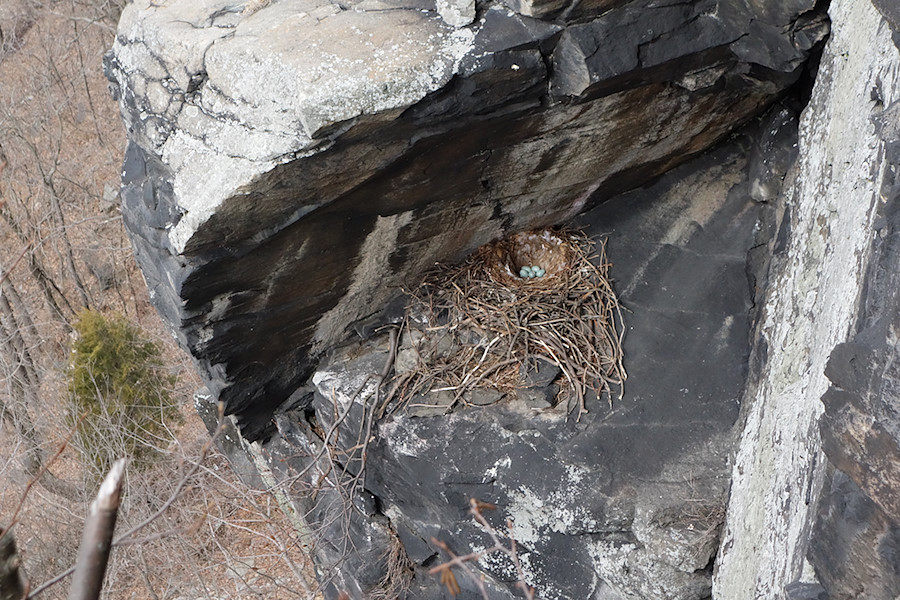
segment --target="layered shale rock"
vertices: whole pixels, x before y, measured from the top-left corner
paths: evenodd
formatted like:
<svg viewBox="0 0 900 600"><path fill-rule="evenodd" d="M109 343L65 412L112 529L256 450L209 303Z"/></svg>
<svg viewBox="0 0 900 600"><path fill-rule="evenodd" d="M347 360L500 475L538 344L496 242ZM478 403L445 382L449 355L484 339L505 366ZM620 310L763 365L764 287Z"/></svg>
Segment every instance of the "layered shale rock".
<svg viewBox="0 0 900 600"><path fill-rule="evenodd" d="M214 396L223 399L251 440L271 431L271 413L305 381L323 352L383 318L383 308L436 260L457 260L479 245L511 231L561 222L618 193L639 186L714 143L759 112L800 77L809 54L827 33L827 17L814 0L740 2L736 0L476 3L474 22L469 4L408 0L277 0L252 13L242 1L137 0L126 7L106 66L130 133L124 168L123 214L156 306L200 367Z"/></svg>
<svg viewBox="0 0 900 600"><path fill-rule="evenodd" d="M438 577L427 571L449 558L435 539L460 556L489 549L493 542L468 513L471 497L496 507L483 513L498 530L515 538L523 572L520 577L507 557L495 552L470 565L493 599L515 598L514 585L521 576L542 599L599 598L606 600L657 599L701 600L710 596L712 570L728 498L731 454L751 349L750 332L755 294L750 272L764 271L765 258L751 252L767 238L774 209L750 198L748 156L756 138L742 134L725 146L671 172L650 188L618 196L578 218L579 225L598 241L608 236L608 258L627 313L625 347L629 376L622 399L588 398L588 412L577 421L555 394L566 382L556 369L534 377L530 388L454 408L427 406L428 398L414 398L368 427L367 416L379 406L374 384L392 355L387 334L340 349L318 366L306 396L276 416L277 430L266 443L247 445L261 472L273 474L268 485L288 486L305 524L326 597L376 598L390 588L389 597L429 600L447 597ZM457 567L455 575L464 599L482 598L475 582ZM369 438L364 474L360 476L360 443ZM398 546L403 561L390 560Z"/></svg>

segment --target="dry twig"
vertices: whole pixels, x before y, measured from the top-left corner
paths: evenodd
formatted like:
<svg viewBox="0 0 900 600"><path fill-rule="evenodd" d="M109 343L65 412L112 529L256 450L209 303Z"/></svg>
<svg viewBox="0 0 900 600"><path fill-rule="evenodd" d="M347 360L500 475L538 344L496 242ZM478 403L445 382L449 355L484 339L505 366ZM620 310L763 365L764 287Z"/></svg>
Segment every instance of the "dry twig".
<svg viewBox="0 0 900 600"><path fill-rule="evenodd" d="M507 537L508 545L501 539L502 535L491 526L483 515L482 510L494 510L496 506L471 498L470 503L470 513L491 539L493 546L482 551L460 556L455 555L446 543L432 537L432 542L446 552L451 559L430 569L429 574L440 574L441 581L447 588L449 593L455 597L461 590L452 569L456 567L461 568L477 587L484 600L489 600L489 596L482 577L478 576L467 563L479 560L486 556L496 552L506 555L512 563L518 579L516 585L523 593L527 600L535 600L535 591L525 581L525 575L519 559L516 543L511 533L513 528L512 522L507 519L507 529L510 533Z"/></svg>
<svg viewBox="0 0 900 600"><path fill-rule="evenodd" d="M102 484L95 500L91 503L89 513L85 523L82 540L79 550L74 575L68 595L69 600L96 600L100 595L111 548L111 544L118 512L126 460L120 457L114 464Z"/></svg>

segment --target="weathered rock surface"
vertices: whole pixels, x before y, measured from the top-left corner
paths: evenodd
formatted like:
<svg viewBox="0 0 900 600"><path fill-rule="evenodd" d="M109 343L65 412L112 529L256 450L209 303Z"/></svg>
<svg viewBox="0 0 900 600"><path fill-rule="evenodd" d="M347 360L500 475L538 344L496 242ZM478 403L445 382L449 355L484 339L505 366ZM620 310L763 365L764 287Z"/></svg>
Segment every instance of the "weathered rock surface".
<svg viewBox="0 0 900 600"><path fill-rule="evenodd" d="M794 148L794 113L773 111L757 137L742 137L638 192L627 193L722 139L794 83L827 29L822 1L509 0L473 3L466 0L281 0L249 16L238 1L136 0L127 7L107 67L131 134L124 169L124 215L155 303L243 428L229 430L231 459L262 486L293 485L280 499L316 562L326 597L398 597L394 582L410 586L406 598L441 599L446 593L428 569L444 559L432 536L462 555L490 543L465 510L471 497L497 505L487 516L501 531L510 517L526 579L543 599L890 599L900 596L900 423L896 358L900 312L900 80L900 12L887 0L832 0L829 10L835 26ZM551 379L520 393L449 411L433 404L390 415L364 430L375 405L375 380L388 357L387 341L378 335L321 357L355 330L369 334L393 298L435 260L459 258L483 242L509 232L569 219L607 200L579 219L591 233L610 233L609 257L628 315L626 395L611 406L595 398L578 424L567 418ZM514 598L512 565L494 555L477 562L491 598ZM461 598L479 598L474 584L460 573Z"/></svg>
<svg viewBox="0 0 900 600"><path fill-rule="evenodd" d="M823 397L824 413L820 421L823 451L831 465L809 550L810 559L831 599L870 598L896 598L900 593L900 414L897 409L900 381L897 358L900 323L900 216L900 102L896 80L882 79L880 88L873 88L871 122L882 153L871 172L877 198L871 237L871 253L859 302L859 313L853 337L833 348L824 372L832 383ZM900 56L893 54L893 70L900 64ZM885 94L884 85L893 87Z"/></svg>
<svg viewBox="0 0 900 600"><path fill-rule="evenodd" d="M827 600L847 600L861 598L892 599L900 595L900 569L897 556L900 551L900 529L896 517L886 515L866 492L862 491L850 477L838 470L830 469L823 489L820 510L809 545L809 557L821 582L821 589L827 593Z"/></svg>
<svg viewBox="0 0 900 600"><path fill-rule="evenodd" d="M893 363L896 342L897 296L897 103L900 98L900 54L892 42L892 28L869 0L834 0L829 7L834 29L822 58L812 97L801 119L799 157L779 205L781 217L759 330L758 364L744 402L744 434L735 460L728 520L713 591L714 596L731 600L766 598L893 598L898 594L897 556L898 506L898 437L896 375ZM804 563L808 554L818 582Z"/></svg>
<svg viewBox="0 0 900 600"><path fill-rule="evenodd" d="M362 483L355 486L366 414L375 409L374 385L389 357L389 342L377 337L342 350L321 364L312 379L316 389L293 409L276 416L278 432L258 450L268 469L295 485L295 500L313 528L325 527L315 558L329 599L346 589L352 598L370 598L383 583L388 549L399 540L414 572L408 599L444 599L445 591L427 569L449 558L431 541L437 537L460 555L491 546L488 538L467 513L470 497L498 506L485 514L499 530L511 518L527 583L536 587L539 598L655 599L702 600L710 596L712 565L724 516L736 422L747 370L754 291L747 274L750 249L758 244L772 209L750 199L747 154L755 141L743 135L722 148L670 173L650 188L620 196L583 215L578 223L594 236L609 235L607 251L628 317L625 347L629 377L622 400L591 399L589 413L576 423L562 402L537 408L514 393L487 407L459 407L446 414L401 410L374 424ZM510 562L495 554L474 564L483 574L492 598L512 598L516 575ZM301 491L319 483L328 466L309 467L323 436L331 442L330 456L337 466L314 501ZM458 570L461 598L479 598L475 585ZM535 385L554 386L552 370Z"/></svg>
<svg viewBox="0 0 900 600"><path fill-rule="evenodd" d="M240 1L136 0L126 6L107 66L128 127L130 141L124 166L123 213L155 305L196 360L214 395L225 401L251 439L270 430L272 411L306 380L321 353L378 316L387 302L437 260L459 258L482 243L511 231L560 222L597 203L641 184L715 143L766 106L799 77L811 50L827 33L826 16L813 0L784 2L692 1L575 2L560 8L533 2L515 6L523 15L490 1L477 5L476 21L466 26L468 4L451 26L429 0L363 0L334 4L325 0L281 0L247 16Z"/></svg>

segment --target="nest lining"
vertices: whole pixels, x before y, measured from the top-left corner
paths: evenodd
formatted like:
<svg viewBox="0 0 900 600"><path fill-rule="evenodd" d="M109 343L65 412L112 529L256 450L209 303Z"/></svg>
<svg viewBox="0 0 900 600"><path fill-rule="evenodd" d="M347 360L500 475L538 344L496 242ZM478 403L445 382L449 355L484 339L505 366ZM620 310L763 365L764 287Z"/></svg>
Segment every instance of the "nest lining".
<svg viewBox="0 0 900 600"><path fill-rule="evenodd" d="M523 386L522 373L541 359L562 369L561 384L567 384L578 419L586 412L585 397L589 389L611 401L616 387L620 398L626 377L622 352L623 325L621 309L607 274L610 266L605 257L605 243L597 245L584 234L571 231L543 230L523 233L485 245L459 266L437 266L413 295L405 324L405 336L412 334L417 320L426 334L414 336L418 363L415 369L398 376L383 408L396 396L401 406L416 394L453 391L453 406L475 388L493 388L506 393ZM519 277L521 267L539 264L546 272L541 278Z"/></svg>

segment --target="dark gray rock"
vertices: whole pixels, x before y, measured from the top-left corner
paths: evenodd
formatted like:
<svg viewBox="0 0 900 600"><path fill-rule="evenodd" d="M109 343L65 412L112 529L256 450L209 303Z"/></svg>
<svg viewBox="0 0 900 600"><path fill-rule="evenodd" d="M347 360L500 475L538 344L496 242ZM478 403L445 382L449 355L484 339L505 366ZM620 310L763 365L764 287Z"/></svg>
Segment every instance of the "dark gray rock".
<svg viewBox="0 0 900 600"><path fill-rule="evenodd" d="M889 0L872 0L872 3L890 24L895 31L900 31L900 7L896 3Z"/></svg>
<svg viewBox="0 0 900 600"><path fill-rule="evenodd" d="M694 70L720 67L719 76L730 70L726 63L730 54L727 50L715 58L701 58L698 54L726 46L746 33L746 28L738 28L710 15L717 2L711 0L697 3L677 3L649 6L645 3L632 3L618 10L610 11L588 23L569 26L562 34L552 56L553 62L552 92L562 96L578 96L585 93L589 94L592 87L628 74L635 78L643 78L647 82L654 80L673 80L672 67L683 75L686 66L695 61ZM644 72L652 67L675 60L681 61L676 65L670 65L669 73ZM710 81L711 86L717 78Z"/></svg>
<svg viewBox="0 0 900 600"><path fill-rule="evenodd" d="M826 591L820 584L812 583L795 582L790 584L784 589L788 600L828 600L828 596Z"/></svg>
<svg viewBox="0 0 900 600"><path fill-rule="evenodd" d="M503 393L496 390L479 388L471 391L464 397L465 401L474 406L486 406L497 403L499 401L504 397Z"/></svg>
<svg viewBox="0 0 900 600"><path fill-rule="evenodd" d="M123 214L156 306L196 361L213 395L225 402L251 440L272 432L272 411L302 385L323 353L360 331L371 332L385 306L437 260L457 260L476 247L506 233L559 222L661 174L731 133L797 80L812 46L826 31L824 12L809 3L746 3L735 0L684 2L585 2L528 9L555 21L538 20L490 3L478 5L482 20L453 29L419 2L349 2L347 11L324 0L313 0L302 14L289 14L294 4L277 2L247 17L224 0L200 5L190 0L173 0L149 10L146 0L127 5L107 70L129 129L129 146L124 167Z"/></svg>
<svg viewBox="0 0 900 600"><path fill-rule="evenodd" d="M545 388L555 380L561 374L561 369L556 365L541 359L534 359L533 363L527 365L523 365L520 369L524 386Z"/></svg>
<svg viewBox="0 0 900 600"><path fill-rule="evenodd" d="M559 390L559 386L555 385L549 385L545 387L520 389L516 390L516 399L524 404L528 408L534 410L543 410L552 408L556 401Z"/></svg>
<svg viewBox="0 0 900 600"><path fill-rule="evenodd" d="M370 598L378 590L386 590L384 580L390 548L396 538L385 518L374 514L375 500L366 490L351 485L352 473L344 469L339 459L333 461L323 447L322 429L310 423L303 412L290 411L277 416L277 431L270 440L254 457L260 470L268 475L267 489L282 489L290 496L282 498L282 507L298 531L300 545L313 559L324 596L330 599L338 598L343 591L352 598Z"/></svg>
<svg viewBox="0 0 900 600"><path fill-rule="evenodd" d="M831 463L853 478L881 508L885 513L900 523L900 499L892 491L900 488L900 423L894 403L900 378L900 372L893 365L896 358L893 352L897 342L890 333L888 339L867 343L861 340L839 344L831 354L826 372L833 385L822 398L826 412L820 424L823 437L823 448Z"/></svg>
<svg viewBox="0 0 900 600"><path fill-rule="evenodd" d="M120 280L120 276L118 272L113 258L108 251L103 250L96 243L91 243L81 253L81 258L91 274L97 282L100 291L105 291L117 285Z"/></svg>
<svg viewBox="0 0 900 600"><path fill-rule="evenodd" d="M756 19L771 24L791 23L797 20L803 14L813 10L816 2L808 0L787 0L777 3L772 3L765 0L747 0L754 13Z"/></svg>
<svg viewBox="0 0 900 600"><path fill-rule="evenodd" d="M756 223L768 207L754 203L748 194L746 153L753 143L743 136L722 149L668 175L651 187L616 198L581 217L580 224L593 235L609 234L608 257L627 312L625 350L629 376L623 399L590 398L588 413L575 423L564 403L532 405L525 399L510 396L484 407L458 403L451 411L421 412L437 399L412 398L411 405L376 422L367 449L365 492L374 495L378 514L369 519L371 528L386 517L415 569L410 598L425 600L445 597L427 569L448 558L431 540L436 537L459 555L489 547L490 541L468 513L470 497L497 506L483 513L499 531L510 518L526 578L541 598L654 599L700 600L709 597L713 557L718 546L728 488L729 458L746 374L752 294L746 271L748 249L757 242ZM386 336L341 349L320 365L313 379L318 390L306 417L278 417L279 434L262 446L271 463L294 474L305 467L296 450L279 447L287 431L314 420L322 437L340 419L331 454L348 477L359 472L358 455L366 416L374 407L374 383L388 353ZM488 583L491 598L510 598L517 577L509 560L492 554L473 565ZM340 569L340 584L356 599L378 577L363 573L364 583L352 583L359 555ZM555 369L542 368L544 375L529 390L555 397ZM457 569L463 597L478 598L476 586ZM349 537L355 545L355 535L373 535L361 521ZM443 398L449 405L454 393L446 391Z"/></svg>
<svg viewBox="0 0 900 600"><path fill-rule="evenodd" d="M257 490L262 490L266 488L260 476L259 471L248 452L245 442L231 419L225 418L220 424L218 404L206 388L202 388L194 393L194 403L195 409L209 432L210 436L215 436L221 423L223 428L216 438L216 446L226 457L232 469L244 483Z"/></svg>
<svg viewBox="0 0 900 600"><path fill-rule="evenodd" d="M820 513L814 529L809 555L816 568L816 574L827 590L827 600L847 600L864 598L879 599L896 598L900 593L900 527L895 519L887 515L844 473L835 469L827 480L822 500Z"/></svg>
<svg viewBox="0 0 900 600"><path fill-rule="evenodd" d="M483 61L492 57L493 53L505 53L512 49L540 48L541 46L553 44L552 39L565 28L561 25L537 20L517 15L512 15L497 5L485 11L483 26L474 35L474 51L464 59L461 64L464 73L473 73L488 64Z"/></svg>
<svg viewBox="0 0 900 600"><path fill-rule="evenodd" d="M785 38L782 33L783 26L758 20L751 21L749 28L751 35L739 39L732 47L736 54L746 61L775 71L787 71L797 67L805 61L809 49L828 35L829 29L829 22L823 14L812 11L814 2L804 2L811 12L793 22L795 31L790 38ZM766 43L757 43L756 40L766 40Z"/></svg>

